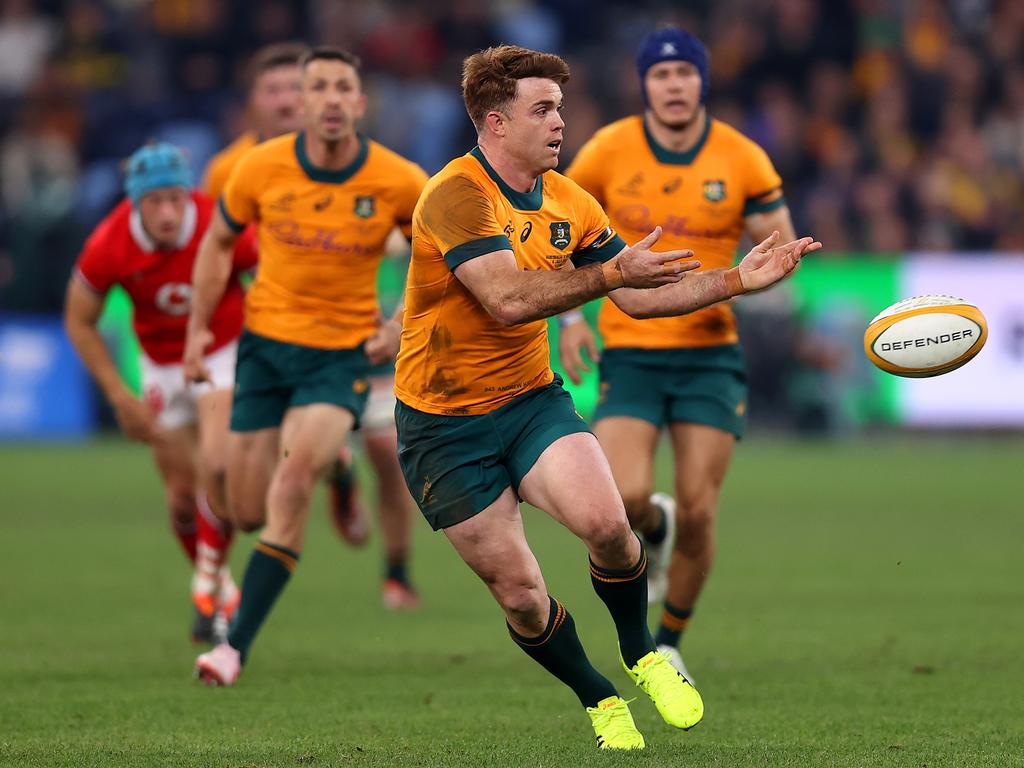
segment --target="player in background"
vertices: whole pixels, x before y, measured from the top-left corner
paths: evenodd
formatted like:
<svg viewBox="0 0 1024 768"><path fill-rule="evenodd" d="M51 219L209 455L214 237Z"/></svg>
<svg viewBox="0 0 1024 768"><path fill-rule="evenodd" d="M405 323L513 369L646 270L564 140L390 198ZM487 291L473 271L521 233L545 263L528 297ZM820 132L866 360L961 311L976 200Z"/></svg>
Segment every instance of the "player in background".
<svg viewBox="0 0 1024 768"><path fill-rule="evenodd" d="M393 609L415 608L420 600L411 583L408 567L414 504L406 491L398 464L394 423L393 364L389 362L375 368L370 378L370 393L366 413L359 431L378 482L377 509L382 535L386 568L381 586L383 605ZM229 176L242 155L258 143L300 129L302 121L302 102L300 60L309 47L301 43L277 43L262 48L254 54L249 65L247 115L251 128L211 159L205 173L205 189L212 198L219 199ZM365 545L369 535L368 520L358 492L351 451L346 444L327 475L332 522L342 539L355 546ZM389 243L388 254L406 254L408 244L396 229Z"/></svg>
<svg viewBox="0 0 1024 768"><path fill-rule="evenodd" d="M302 123L302 104L299 62L309 47L301 43L276 43L257 50L248 65L247 80L249 85L246 113L249 128L210 160L205 171L203 186L208 195L215 200L219 199L233 169L242 155L262 141L298 130Z"/></svg>
<svg viewBox="0 0 1024 768"><path fill-rule="evenodd" d="M647 626L646 556L640 538L632 531L605 455L550 367L546 318L607 294L626 313L642 317L682 314L776 282L795 268L801 255L821 247L810 238L778 246L778 232L757 245L736 268L693 273L692 250L651 251L661 232L658 227L630 248L614 232L598 202L571 180L555 172L563 131L561 85L569 78L568 66L557 56L502 45L468 57L463 68L463 97L478 134L478 146L430 179L418 203L413 222L413 246L396 379L399 456L411 493L434 530L442 529L460 556L483 580L502 609L512 638L526 653L573 690L588 713L601 748L634 749L645 746L624 699L586 657L567 608L548 594L538 563L526 542L519 505L521 499L549 513L585 542L593 587L613 618L623 667L671 726L689 729L703 717L702 699L656 647Z"/></svg>
<svg viewBox="0 0 1024 768"><path fill-rule="evenodd" d="M677 648L712 564L718 499L736 439L744 433L747 394L745 368L732 309L726 302L680 317L634 319L612 302L604 302L598 323L605 349L600 358L600 396L594 416L594 431L607 455L632 526L644 536L649 555L649 598L665 601L656 638L659 648L670 653L677 668L689 678ZM580 151L566 173L606 207L613 227L626 236L638 237L660 225L666 246L696 251L705 270L731 268L743 232L756 243L778 230L784 243L796 238L777 172L763 150L730 126L711 118L705 106L710 86L706 48L695 36L677 28L664 28L649 35L638 50L637 65L646 106L643 115L627 117L600 130ZM595 337L579 311L561 317L560 360L571 379L578 382L578 370L585 367L581 350L598 360ZM655 453L663 428L670 434L674 458L675 496L653 492Z"/></svg>
<svg viewBox="0 0 1024 768"><path fill-rule="evenodd" d="M242 325L243 300L239 274L255 265L255 245L250 237L239 241L229 256L226 290L211 315L212 342L206 350L205 364L212 374L207 384L186 383L182 363L191 293L191 275L197 247L214 211L214 202L201 192L192 191L187 162L180 150L168 144L151 144L137 150L127 162L125 185L127 196L96 228L84 246L66 293L65 324L70 340L111 406L125 436L149 445L163 481L172 528L195 567L191 591L196 613L192 638L208 643L217 640L217 612L230 619L240 598L226 563L232 532L225 511L225 456L237 341ZM144 397L138 400L124 385L97 326L108 290L120 284L133 302L135 331L143 351L141 362Z"/></svg>
<svg viewBox="0 0 1024 768"><path fill-rule="evenodd" d="M394 358L400 329L397 321L380 322L376 277L388 236L396 226L409 233L413 209L427 177L420 168L355 131L366 105L355 56L339 48L313 48L301 63L304 125L302 131L269 140L248 151L234 168L198 256L193 277L194 295L186 348L186 372L193 382L209 378L203 355L212 338L209 322L226 286L234 242L251 222L257 225L260 267L246 296L245 329L240 340L227 456L228 494L233 519L248 531L265 526L248 564L242 586L242 601L226 641L197 659L196 674L208 684L234 685L255 637L299 560L312 491L362 416L368 395L371 367Z"/></svg>

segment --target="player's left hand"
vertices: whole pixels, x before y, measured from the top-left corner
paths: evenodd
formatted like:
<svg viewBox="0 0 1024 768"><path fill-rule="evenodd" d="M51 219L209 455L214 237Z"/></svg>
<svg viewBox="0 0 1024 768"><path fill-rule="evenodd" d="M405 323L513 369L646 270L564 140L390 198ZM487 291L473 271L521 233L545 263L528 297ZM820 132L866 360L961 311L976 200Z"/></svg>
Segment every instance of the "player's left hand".
<svg viewBox="0 0 1024 768"><path fill-rule="evenodd" d="M806 237L784 244L777 244L780 238L779 232L775 231L753 248L743 259L738 266L739 274L744 292L752 292L764 289L778 282L795 270L802 256L820 249L823 245L812 237Z"/></svg>
<svg viewBox="0 0 1024 768"><path fill-rule="evenodd" d="M582 382L581 372L589 373L591 369L588 365L582 353L585 349L590 360L594 363L599 362L600 356L597 346L595 335L586 320L581 318L560 327L558 344L560 361L564 371L572 383L578 385Z"/></svg>
<svg viewBox="0 0 1024 768"><path fill-rule="evenodd" d="M377 365L393 361L398 353L402 327L400 323L393 319L386 319L381 322L375 334L368 339L365 343L364 351L371 364Z"/></svg>

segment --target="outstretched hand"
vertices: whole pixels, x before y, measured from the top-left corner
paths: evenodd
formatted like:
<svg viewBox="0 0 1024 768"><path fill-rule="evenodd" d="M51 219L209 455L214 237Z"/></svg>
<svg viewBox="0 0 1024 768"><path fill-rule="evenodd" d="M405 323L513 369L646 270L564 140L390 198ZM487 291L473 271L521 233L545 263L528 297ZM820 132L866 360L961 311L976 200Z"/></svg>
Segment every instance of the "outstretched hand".
<svg viewBox="0 0 1024 768"><path fill-rule="evenodd" d="M633 288L652 288L678 282L686 272L696 269L701 265L699 261L690 260L695 253L691 250L674 250L657 252L650 250L660 238L662 230L659 225L647 236L617 256L617 265L622 277L623 286Z"/></svg>
<svg viewBox="0 0 1024 768"><path fill-rule="evenodd" d="M744 293L762 290L780 281L796 269L802 257L821 248L822 244L811 237L806 237L784 244L777 244L780 237L777 230L749 251L738 266L739 275Z"/></svg>

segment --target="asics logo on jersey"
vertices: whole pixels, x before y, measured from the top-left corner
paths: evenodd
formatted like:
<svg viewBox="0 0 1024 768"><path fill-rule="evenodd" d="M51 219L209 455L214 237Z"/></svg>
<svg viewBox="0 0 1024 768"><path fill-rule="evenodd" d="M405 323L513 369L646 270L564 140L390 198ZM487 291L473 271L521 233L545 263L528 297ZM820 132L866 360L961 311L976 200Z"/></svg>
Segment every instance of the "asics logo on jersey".
<svg viewBox="0 0 1024 768"><path fill-rule="evenodd" d="M677 176L663 185L662 190L664 194L668 195L678 190L682 183L682 177Z"/></svg>
<svg viewBox="0 0 1024 768"><path fill-rule="evenodd" d="M525 243L529 237L532 232L533 225L531 221L529 221L525 224L519 239L521 243Z"/></svg>
<svg viewBox="0 0 1024 768"><path fill-rule="evenodd" d="M318 212L322 211L328 207L333 200L333 194L329 194L321 199L314 202L313 205L314 210Z"/></svg>
<svg viewBox="0 0 1024 768"><path fill-rule="evenodd" d="M156 294L154 302L159 309L165 313L174 316L188 315L190 309L192 290L191 285L187 283L167 283L160 287Z"/></svg>

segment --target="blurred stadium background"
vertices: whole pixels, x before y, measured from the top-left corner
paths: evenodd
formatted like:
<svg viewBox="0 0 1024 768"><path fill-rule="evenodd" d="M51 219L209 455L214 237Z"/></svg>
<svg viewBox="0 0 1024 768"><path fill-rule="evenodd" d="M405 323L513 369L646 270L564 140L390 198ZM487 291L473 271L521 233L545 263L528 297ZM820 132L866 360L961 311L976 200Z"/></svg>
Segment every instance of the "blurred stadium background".
<svg viewBox="0 0 1024 768"><path fill-rule="evenodd" d="M253 49L272 41L295 39L342 44L363 56L371 108L365 131L433 172L474 142L456 84L463 55L501 40L559 52L571 61L563 166L598 126L641 107L632 56L637 40L656 23L673 21L701 33L713 54L711 112L763 144L781 173L798 231L814 233L828 248L788 287L742 305L754 391L750 412L756 425L840 433L871 425L999 427L1024 426L1024 306L1014 290L1024 279L1024 6L1010 0L906 0L902 2L770 0L677 3L546 0L399 2L340 0L210 2L206 0L4 0L0 5L0 357L0 437L86 436L103 416L55 323L67 276L84 237L121 195L120 162L146 139L159 137L187 147L198 179L208 158L244 128L244 66ZM865 321L897 298L924 292L959 292L983 305L993 330L987 350L957 376L931 382L901 382L871 371L857 345ZM114 300L105 325L129 377L134 376L125 305ZM594 386L590 383L577 396L587 411ZM402 282L400 270L383 278L390 291Z"/></svg>
<svg viewBox="0 0 1024 768"><path fill-rule="evenodd" d="M185 646L185 570L166 538L159 485L143 448L123 443L59 327L65 282L85 235L121 196L120 162L144 141L157 137L186 147L196 172L244 127L244 70L248 54L265 43L292 39L344 45L362 56L371 108L364 131L433 172L474 143L457 86L462 56L493 43L512 42L560 53L570 61L563 166L597 127L641 107L632 51L656 23L677 22L704 37L712 55L711 112L764 145L782 176L797 228L826 244L786 286L739 303L751 378L751 438L741 449L723 502L722 559L690 647L712 712L696 743L693 765L1018 765L1024 746L1020 722L1021 591L1019 473L1024 399L1024 4L1015 0L697 0L689 3L575 0L292 0L0 0L0 476L0 554L5 632L0 677L13 682L0 709L0 764L272 765L301 763L458 764L443 739L449 737L479 765L568 765L537 745L577 728L557 694L528 715L547 715L536 742L510 754L495 700L531 707L541 681L504 639L486 597L440 539L418 529L416 564L426 602L422 623L405 624L373 608L373 557L346 554L342 580L324 520L318 520L303 574L267 635L266 667L252 678L242 720L230 720L183 681L193 653ZM868 319L899 297L931 292L960 294L984 309L991 333L986 349L966 368L935 380L900 380L871 369L860 346ZM336 695L338 687L380 683L348 655L377 653L381 636L395 640L388 650L436 678L391 680L374 704L303 709L303 701ZM541 562L576 608L580 626L603 622L583 576L560 558L569 537L535 516ZM103 325L127 379L138 379L126 302L113 297ZM446 735L430 728L466 704L487 715ZM432 638L455 631L461 650L433 654ZM392 265L381 279L385 295L401 288L403 268ZM575 392L582 413L590 411L596 387L593 377ZM123 667L111 671L109 649L127 644ZM675 760L663 743L650 765ZM353 639L356 621L379 627ZM425 711L410 716L403 690ZM274 646L298 657L296 671ZM610 669L612 649L594 653Z"/></svg>

